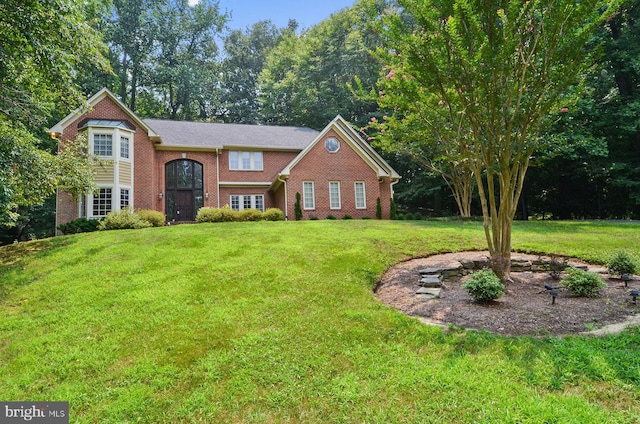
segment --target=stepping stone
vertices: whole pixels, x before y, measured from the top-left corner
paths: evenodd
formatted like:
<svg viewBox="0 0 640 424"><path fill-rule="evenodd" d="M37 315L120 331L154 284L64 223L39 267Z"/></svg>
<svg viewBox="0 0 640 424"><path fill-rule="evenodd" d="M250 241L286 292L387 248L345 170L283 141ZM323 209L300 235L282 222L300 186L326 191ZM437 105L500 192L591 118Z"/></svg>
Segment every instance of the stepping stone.
<svg viewBox="0 0 640 424"><path fill-rule="evenodd" d="M462 268L462 264L458 266L450 266L438 268L430 268L419 270L419 274L424 275L443 274L452 273L452 272L457 274Z"/></svg>
<svg viewBox="0 0 640 424"><path fill-rule="evenodd" d="M440 275L427 275L422 278L419 283L420 286L430 288L441 288L442 286L442 276Z"/></svg>
<svg viewBox="0 0 640 424"><path fill-rule="evenodd" d="M420 298L425 299L433 299L440 298L441 290L442 289L436 288L421 288L416 291L416 295L420 296Z"/></svg>
<svg viewBox="0 0 640 424"><path fill-rule="evenodd" d="M440 268L427 268L418 271L420 275L427 275L440 274L441 270Z"/></svg>

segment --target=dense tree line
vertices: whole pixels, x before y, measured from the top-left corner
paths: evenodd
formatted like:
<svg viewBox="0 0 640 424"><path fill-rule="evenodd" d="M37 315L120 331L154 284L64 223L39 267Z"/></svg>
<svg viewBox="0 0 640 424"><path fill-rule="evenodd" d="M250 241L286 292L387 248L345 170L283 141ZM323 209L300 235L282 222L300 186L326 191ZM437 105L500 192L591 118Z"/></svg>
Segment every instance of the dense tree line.
<svg viewBox="0 0 640 424"><path fill-rule="evenodd" d="M395 0L359 0L310 29L300 29L294 20L281 29L269 21L260 21L247 28L230 31L227 24L234 11L223 11L216 0L203 0L191 7L187 0L117 0L84 2L81 9L74 0L58 2L62 7L47 7L46 2L6 1L2 7L3 43L0 93L2 134L7 140L25 139L34 163L44 164L38 152L56 153L55 143L45 140L43 130L101 88L108 87L141 117L258 124L308 126L319 130L339 113L354 124L377 147L382 148L368 123L393 112L377 103L375 95L385 88L379 84L390 71L375 49L385 44L374 20L398 7ZM639 74L640 42L637 25L640 1L627 1L599 31L596 40L605 43L586 78L584 88L541 134L546 148L532 156L517 216L553 218L640 218L640 130L637 123L640 110ZM441 152L382 149L386 158L404 177L395 188L399 211L434 215L457 214L462 211L436 162ZM53 230L32 222L44 215L40 206L48 194L15 191L19 168L10 165L18 144L3 141L2 202L6 238L49 235ZM481 212L476 193L467 212L475 216ZM63 31L74 31L76 43L70 44ZM415 128L410 137L434 137ZM25 44L39 36L41 43L30 46ZM23 26L29 21L34 32ZM17 53L27 53L27 61Z"/></svg>

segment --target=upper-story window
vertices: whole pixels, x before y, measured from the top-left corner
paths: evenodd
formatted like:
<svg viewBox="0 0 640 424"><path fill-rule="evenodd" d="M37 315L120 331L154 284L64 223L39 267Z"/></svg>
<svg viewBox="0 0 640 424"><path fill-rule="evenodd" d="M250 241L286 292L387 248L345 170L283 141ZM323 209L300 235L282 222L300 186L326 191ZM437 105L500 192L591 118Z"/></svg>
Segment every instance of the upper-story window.
<svg viewBox="0 0 640 424"><path fill-rule="evenodd" d="M128 137L121 137L120 140L120 157L126 159L130 158L129 157L129 149L130 145Z"/></svg>
<svg viewBox="0 0 640 424"><path fill-rule="evenodd" d="M234 151L229 151L229 162L230 170L263 170L263 156L262 152Z"/></svg>
<svg viewBox="0 0 640 424"><path fill-rule="evenodd" d="M93 134L93 151L94 155L98 156L102 156L111 157L112 155L112 134Z"/></svg>

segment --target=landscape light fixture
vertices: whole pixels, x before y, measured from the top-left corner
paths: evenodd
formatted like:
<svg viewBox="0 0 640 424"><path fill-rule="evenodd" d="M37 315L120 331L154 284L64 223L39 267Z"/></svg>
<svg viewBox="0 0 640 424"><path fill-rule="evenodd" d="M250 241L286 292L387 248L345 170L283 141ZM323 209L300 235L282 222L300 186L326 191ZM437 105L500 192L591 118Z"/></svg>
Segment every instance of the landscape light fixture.
<svg viewBox="0 0 640 424"><path fill-rule="evenodd" d="M636 304L637 297L640 296L640 291L636 289L634 289L630 291L630 295L632 298L633 305L634 304Z"/></svg>
<svg viewBox="0 0 640 424"><path fill-rule="evenodd" d="M555 303L556 297L557 297L559 293L557 289L553 288L549 291L549 292L552 298L552 305L556 304Z"/></svg>
<svg viewBox="0 0 640 424"><path fill-rule="evenodd" d="M159 192L158 197L159 200L162 200L163 198L163 193L161 192Z"/></svg>
<svg viewBox="0 0 640 424"><path fill-rule="evenodd" d="M621 275L621 279L624 281L625 287L628 287L628 283L631 279L630 275L626 273L625 273Z"/></svg>

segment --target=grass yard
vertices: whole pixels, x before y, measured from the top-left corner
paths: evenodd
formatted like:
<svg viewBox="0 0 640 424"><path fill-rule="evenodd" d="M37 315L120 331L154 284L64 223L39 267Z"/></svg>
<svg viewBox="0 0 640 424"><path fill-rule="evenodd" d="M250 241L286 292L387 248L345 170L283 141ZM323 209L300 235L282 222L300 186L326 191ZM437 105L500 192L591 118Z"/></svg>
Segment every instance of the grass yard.
<svg viewBox="0 0 640 424"><path fill-rule="evenodd" d="M452 328L448 331L426 326L376 301L371 292L377 278L387 267L409 257L464 250L484 249L484 234L480 222L455 223L356 220L206 224L82 234L0 248L0 400L69 400L72 423L463 423L640 423L640 329L632 328L620 335L604 337L510 338ZM602 263L615 249L624 248L640 259L640 226L636 224L577 222L517 222L514 231L514 249L525 252L558 253Z"/></svg>

